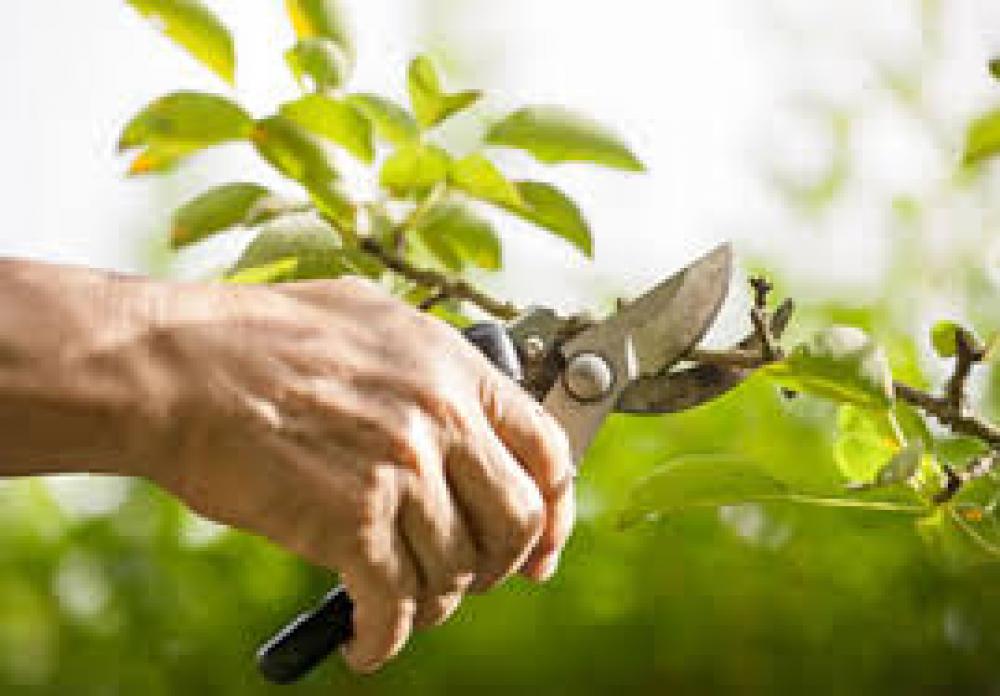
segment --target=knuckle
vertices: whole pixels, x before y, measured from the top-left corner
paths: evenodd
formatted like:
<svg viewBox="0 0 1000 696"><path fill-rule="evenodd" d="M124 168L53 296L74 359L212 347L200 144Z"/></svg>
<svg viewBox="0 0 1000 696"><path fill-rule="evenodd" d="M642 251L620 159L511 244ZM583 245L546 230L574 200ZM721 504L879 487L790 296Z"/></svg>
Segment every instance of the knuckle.
<svg viewBox="0 0 1000 696"><path fill-rule="evenodd" d="M516 530L520 538L532 541L536 540L541 533L544 525L546 515L544 502L540 494L536 490L532 489L525 494L518 511Z"/></svg>
<svg viewBox="0 0 1000 696"><path fill-rule="evenodd" d="M481 573L475 584L477 589L487 589L497 584L529 553L543 533L545 517L544 506L540 495L535 491L523 499L517 507L508 514L505 526L498 536L486 543L488 547L481 564Z"/></svg>
<svg viewBox="0 0 1000 696"><path fill-rule="evenodd" d="M412 406L401 410L397 421L393 427L391 438L393 459L405 467L405 481L399 481L400 487L421 486L441 468L441 456L436 427L423 408Z"/></svg>
<svg viewBox="0 0 1000 696"><path fill-rule="evenodd" d="M329 281L337 284L341 288L349 292L363 294L375 294L379 292L378 287L371 281L363 277L352 275L343 276L334 281Z"/></svg>
<svg viewBox="0 0 1000 696"><path fill-rule="evenodd" d="M358 473L357 492L352 498L348 511L344 511L348 517L349 525L357 531L359 543L370 543L376 532L387 524L393 517L394 500L397 496L395 475L390 466L382 465L362 466Z"/></svg>
<svg viewBox="0 0 1000 696"><path fill-rule="evenodd" d="M460 594L466 592L471 585L475 578L474 574L463 570L455 569L451 571L429 579L426 589L425 595L432 597L447 595Z"/></svg>

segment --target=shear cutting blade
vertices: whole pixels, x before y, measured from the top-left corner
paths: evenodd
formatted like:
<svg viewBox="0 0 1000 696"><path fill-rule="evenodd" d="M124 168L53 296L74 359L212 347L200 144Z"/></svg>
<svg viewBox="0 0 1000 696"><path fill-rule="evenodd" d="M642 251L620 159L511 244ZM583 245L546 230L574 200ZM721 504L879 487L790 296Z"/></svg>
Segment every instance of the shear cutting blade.
<svg viewBox="0 0 1000 696"><path fill-rule="evenodd" d="M614 376L612 389L599 400L582 402L568 391L563 379L557 382L545 399L545 406L566 429L576 461L581 459L597 430L629 384L642 375L656 374L679 359L697 343L714 321L727 293L731 271L731 250L729 245L722 245L672 276L604 321L580 333L562 346L563 355L569 361L582 354L596 354L605 360Z"/></svg>

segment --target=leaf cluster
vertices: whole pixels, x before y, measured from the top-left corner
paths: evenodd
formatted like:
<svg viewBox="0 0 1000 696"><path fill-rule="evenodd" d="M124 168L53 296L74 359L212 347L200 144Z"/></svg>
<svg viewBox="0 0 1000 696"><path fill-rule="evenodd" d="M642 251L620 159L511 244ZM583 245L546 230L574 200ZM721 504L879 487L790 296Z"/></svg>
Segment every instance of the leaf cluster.
<svg viewBox="0 0 1000 696"><path fill-rule="evenodd" d="M118 143L121 152L135 152L128 172L134 175L158 174L172 170L195 154L225 143L245 143L282 176L300 186L304 197L289 200L253 182L232 182L211 188L175 211L170 239L175 248L185 247L232 228L256 229L256 239L232 268L230 280L270 282L361 273L378 279L391 272L385 254L421 264L448 276L472 269L495 271L502 266L502 245L488 208L519 218L562 239L587 257L593 254L593 234L578 204L551 183L513 178L493 159L492 150L518 149L547 164L582 162L627 171L643 171L643 165L617 136L583 116L548 106L525 107L491 123L475 149L455 154L446 147L438 130L442 124L471 110L484 98L478 90L449 91L430 58L421 55L412 60L405 74L409 104L400 104L382 95L351 90L355 51L339 3L334 0L286 0L287 13L297 39L283 57L303 96L276 106L272 114L257 118L228 96L186 91L173 92L150 103L127 124ZM197 0L128 0L168 36L230 84L235 80L236 58L232 39L222 22ZM342 175L344 157L356 160L378 184L378 195L363 200L346 192L357 189ZM404 295L414 297L414 277L396 285ZM376 243L380 254L366 254Z"/></svg>

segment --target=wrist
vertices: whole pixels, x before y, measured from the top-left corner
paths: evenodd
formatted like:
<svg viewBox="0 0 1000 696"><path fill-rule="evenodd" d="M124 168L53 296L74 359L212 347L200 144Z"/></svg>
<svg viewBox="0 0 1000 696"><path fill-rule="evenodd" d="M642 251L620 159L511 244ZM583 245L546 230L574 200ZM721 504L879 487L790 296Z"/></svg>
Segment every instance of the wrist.
<svg viewBox="0 0 1000 696"><path fill-rule="evenodd" d="M145 475L144 455L162 422L151 386L155 366L148 339L164 296L155 282L77 268L22 261L1 261L0 266L0 417L5 436L0 439L0 475L20 475L79 472Z"/></svg>

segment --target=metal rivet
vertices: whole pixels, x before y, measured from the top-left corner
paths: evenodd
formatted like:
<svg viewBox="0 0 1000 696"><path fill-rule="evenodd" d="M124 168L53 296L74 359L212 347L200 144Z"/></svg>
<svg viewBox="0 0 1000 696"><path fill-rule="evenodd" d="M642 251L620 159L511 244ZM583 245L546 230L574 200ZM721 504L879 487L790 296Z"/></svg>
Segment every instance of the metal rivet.
<svg viewBox="0 0 1000 696"><path fill-rule="evenodd" d="M581 353L571 359L564 373L565 386L572 396L581 401L592 401L602 398L611 392L615 380L613 371L607 361L602 357L594 353Z"/></svg>
<svg viewBox="0 0 1000 696"><path fill-rule="evenodd" d="M544 340L539 335L529 335L522 341L522 349L525 359L532 361L538 361L544 358L546 349Z"/></svg>

